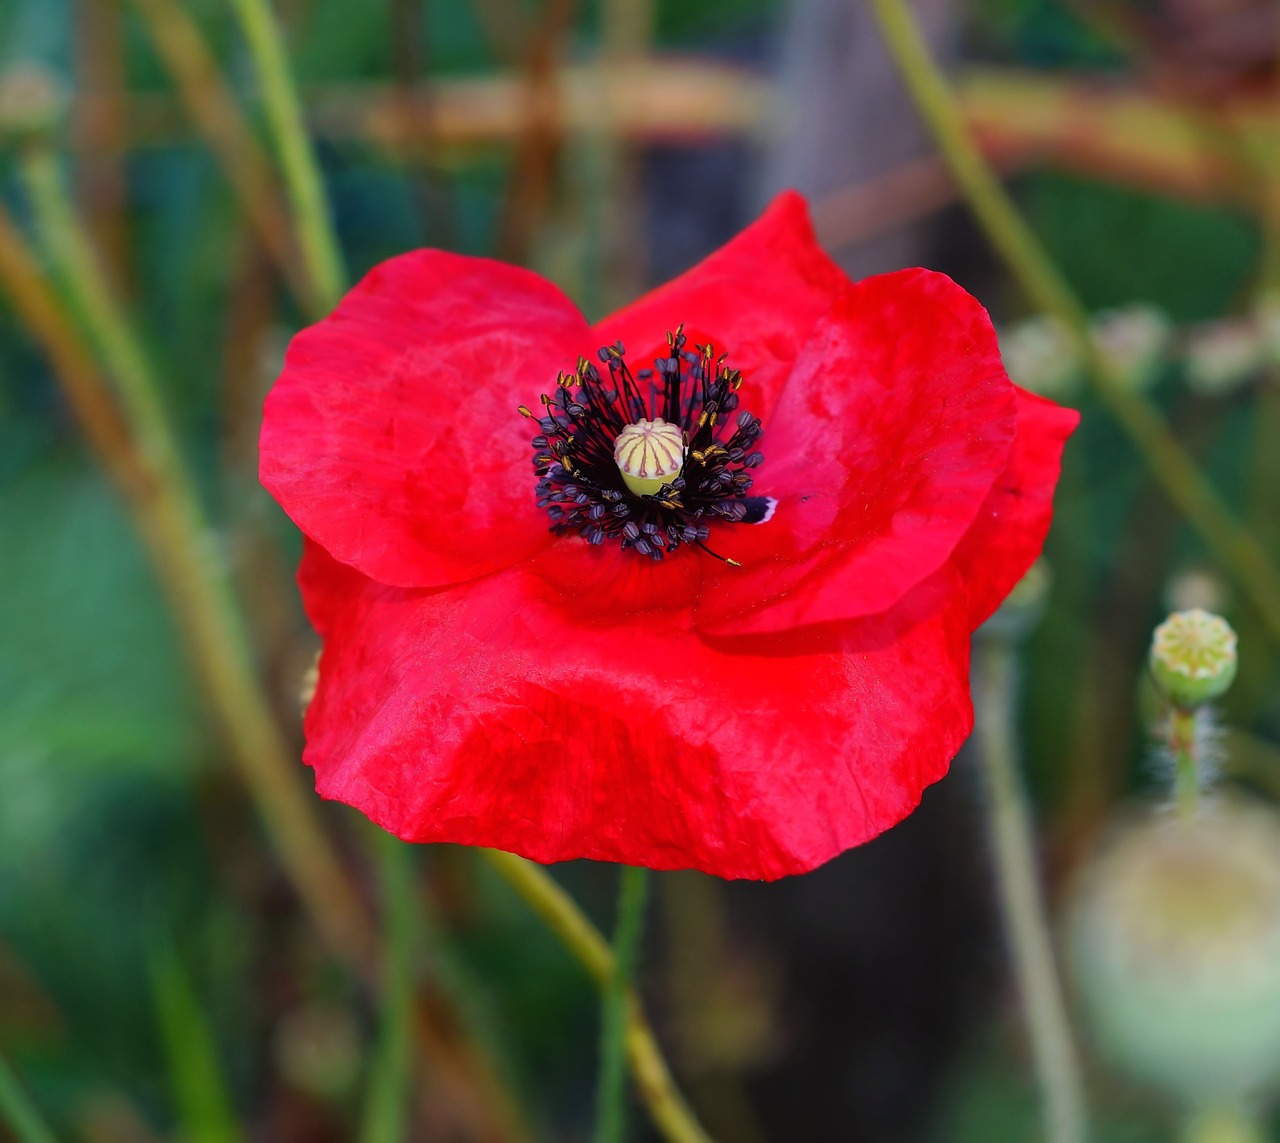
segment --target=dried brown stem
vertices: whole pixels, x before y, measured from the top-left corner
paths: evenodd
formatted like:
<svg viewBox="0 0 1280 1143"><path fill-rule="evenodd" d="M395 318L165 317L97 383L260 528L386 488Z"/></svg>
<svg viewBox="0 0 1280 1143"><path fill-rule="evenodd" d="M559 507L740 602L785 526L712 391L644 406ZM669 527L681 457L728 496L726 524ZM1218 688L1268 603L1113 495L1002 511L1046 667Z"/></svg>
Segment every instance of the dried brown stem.
<svg viewBox="0 0 1280 1143"><path fill-rule="evenodd" d="M111 280L120 288L130 280L127 223L127 185L125 164L128 142L123 23L120 0L76 0L75 61L77 76L77 97L72 109L72 132L77 161L77 197Z"/></svg>
<svg viewBox="0 0 1280 1143"><path fill-rule="evenodd" d="M577 0L546 0L542 15L531 39L524 66L523 122L502 208L495 245L497 256L507 262L526 263L534 235L546 211L564 132L564 115L556 65L561 45L572 23Z"/></svg>

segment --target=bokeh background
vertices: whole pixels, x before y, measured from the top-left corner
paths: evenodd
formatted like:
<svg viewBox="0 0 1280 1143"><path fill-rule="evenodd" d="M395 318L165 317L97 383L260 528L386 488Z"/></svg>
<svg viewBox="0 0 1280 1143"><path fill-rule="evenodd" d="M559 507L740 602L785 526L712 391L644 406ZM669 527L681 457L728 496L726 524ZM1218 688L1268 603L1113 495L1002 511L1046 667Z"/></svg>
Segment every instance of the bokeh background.
<svg viewBox="0 0 1280 1143"><path fill-rule="evenodd" d="M1143 661L1152 627L1172 605L1203 602L1229 615L1241 635L1241 679L1224 705L1227 780L1265 800L1280 795L1280 694L1273 645L1249 604L1187 526L973 224L900 83L865 4L841 0L277 0L350 274L423 244L526 263L559 283L595 318L691 264L747 223L776 190L794 185L810 197L820 238L855 277L918 263L948 272L981 299L1003 332L1014 379L1081 408L1046 555L1053 579L1043 620L1022 645L1018 729L1052 907L1121 800L1153 785ZM61 1138L97 1143L175 1139L337 1141L358 1138L386 1001L328 949L283 873L208 706L133 520L86 446L47 358L7 299L0 300L0 1053ZM1280 332L1271 294L1280 264L1280 6L1269 0L925 0L916 8L933 47L953 74L966 118L1127 371L1257 537L1280 560ZM764 886L673 873L658 876L641 970L644 991L676 1076L718 1140L1025 1141L1040 1131L1034 1083L997 913L977 765L967 750L907 823L810 875ZM253 653L296 754L300 743L299 692L316 647L291 586L298 538L255 481L258 410L292 332L307 320L279 180L266 154L258 81L230 7L217 0L1 0L0 65L44 68L66 96L62 116L33 145L20 99L1 100L0 203L30 237L29 148L50 148L113 290L134 317L216 533L217 550L248 614ZM412 853L410 1140L574 1140L590 1135L598 998L584 973L493 872L465 851L441 846ZM1098 1139L1136 1143L1174 1138L1178 1106L1086 1055ZM191 68L193 28L261 148L218 149L175 80L175 59ZM353 810L324 805L321 818L365 900L381 896L380 841ZM554 872L603 928L611 924L616 870L577 862Z"/></svg>

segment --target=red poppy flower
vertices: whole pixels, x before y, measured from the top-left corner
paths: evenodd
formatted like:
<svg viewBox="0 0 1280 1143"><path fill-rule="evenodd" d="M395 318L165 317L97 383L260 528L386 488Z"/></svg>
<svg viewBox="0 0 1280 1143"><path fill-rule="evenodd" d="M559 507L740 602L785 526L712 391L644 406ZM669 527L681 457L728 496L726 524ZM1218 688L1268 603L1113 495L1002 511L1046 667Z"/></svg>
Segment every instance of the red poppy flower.
<svg viewBox="0 0 1280 1143"><path fill-rule="evenodd" d="M726 877L772 878L809 869L897 823L944 772L971 727L969 638L1036 557L1048 527L1062 447L1078 417L1009 383L984 309L944 275L914 269L851 283L817 245L800 196L785 193L745 232L695 268L592 328L556 287L521 268L435 251L415 251L374 268L327 319L297 335L265 408L261 479L308 538L299 579L308 613L324 640L319 687L306 719L307 752L321 795L348 802L403 839L497 846L545 862L582 856L661 868L694 867Z"/></svg>

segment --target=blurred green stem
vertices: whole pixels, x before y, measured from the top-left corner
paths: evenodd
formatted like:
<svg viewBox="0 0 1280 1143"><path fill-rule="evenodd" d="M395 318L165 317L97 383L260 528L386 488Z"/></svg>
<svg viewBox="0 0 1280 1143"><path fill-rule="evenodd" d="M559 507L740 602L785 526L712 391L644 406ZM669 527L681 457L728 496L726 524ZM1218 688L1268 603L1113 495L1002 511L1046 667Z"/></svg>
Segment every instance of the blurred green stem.
<svg viewBox="0 0 1280 1143"><path fill-rule="evenodd" d="M975 734L987 791L987 815L1001 909L1031 1043L1043 1103L1046 1137L1051 1143L1084 1143L1087 1137L1087 1113L1080 1068L1053 954L1047 912L1038 881L1038 863L1029 811L1017 768L1013 726L1017 663L1014 647L1006 640L988 632L975 639L976 706Z"/></svg>
<svg viewBox="0 0 1280 1143"><path fill-rule="evenodd" d="M510 853L488 849L479 851L578 960L602 990L609 987L614 971L614 957L606 940L561 887L539 865ZM633 987L626 989L625 1047L634 1080L656 1128L669 1143L712 1143L677 1089Z"/></svg>
<svg viewBox="0 0 1280 1143"><path fill-rule="evenodd" d="M4 1058L0 1056L0 1116L13 1132L17 1143L57 1143L55 1135L41 1117L21 1087L17 1078Z"/></svg>
<svg viewBox="0 0 1280 1143"><path fill-rule="evenodd" d="M231 0L257 68L270 130L274 139L294 213L301 250L309 276L323 305L334 306L343 291L345 273L335 233L329 218L326 197L313 145L305 126L301 105L288 62L279 25L268 0Z"/></svg>
<svg viewBox="0 0 1280 1143"><path fill-rule="evenodd" d="M626 1107L627 1101L625 1048L627 1011L648 898L649 870L640 867L623 866L620 871L619 904L612 949L613 965L603 992L601 1028L600 1068L595 1143L622 1143L626 1135Z"/></svg>
<svg viewBox="0 0 1280 1143"><path fill-rule="evenodd" d="M412 1026L415 992L415 964L418 939L418 918L411 847L390 833L381 833L378 839L381 861L383 928L383 976L380 991L380 1039L370 1075L370 1083L359 1135L361 1143L398 1143L407 1138L409 1081L411 1069Z"/></svg>
<svg viewBox="0 0 1280 1143"><path fill-rule="evenodd" d="M925 42L907 0L869 0L888 46L903 78L969 206L1002 259L1036 307L1059 317L1075 335L1098 395L1128 435L1168 495L1226 567L1230 568L1252 599L1273 637L1280 641L1280 575L1255 537L1236 519L1168 429L1149 400L1131 391L1097 350L1089 331L1088 315L1015 206L968 131L960 107Z"/></svg>
<svg viewBox="0 0 1280 1143"><path fill-rule="evenodd" d="M322 316L326 308L298 264L282 202L278 198L271 162L246 120L218 66L217 60L196 22L177 0L134 0L161 59L175 83L183 103L217 159L240 206L290 287L315 316Z"/></svg>
<svg viewBox="0 0 1280 1143"><path fill-rule="evenodd" d="M1201 777L1196 730L1197 715L1194 710L1170 706L1167 739L1174 763L1174 782L1175 800L1180 814L1187 816L1194 814L1199 805Z"/></svg>
<svg viewBox="0 0 1280 1143"><path fill-rule="evenodd" d="M226 1078L219 1058L217 1041L186 971L175 949L165 946L153 951L151 962L152 988L171 1079L171 1086L180 1121L182 1138L188 1143L246 1143L246 1137L236 1119Z"/></svg>
<svg viewBox="0 0 1280 1143"><path fill-rule="evenodd" d="M39 139L27 143L20 154L20 170L34 213L40 239L63 280L95 347L115 382L137 440L146 451L145 460L164 471L185 502L195 496L181 463L156 383L140 345L117 306L110 287L82 223L70 199L56 155L47 140Z"/></svg>
<svg viewBox="0 0 1280 1143"><path fill-rule="evenodd" d="M119 455L111 456L117 472L130 472L129 502L152 553L192 659L281 860L307 909L333 949L359 970L368 958L363 910L300 782L297 769L257 678L250 646L213 530L206 521L144 351L112 295L69 200L54 157L43 143L33 143L25 149L21 162L42 243L56 266L92 341L121 395L128 435L111 446L129 454L122 467ZM73 328L58 318L58 304L12 228L5 226L6 286L57 362L70 362L76 387L93 393L98 408L112 407L96 372L66 346L78 338Z"/></svg>

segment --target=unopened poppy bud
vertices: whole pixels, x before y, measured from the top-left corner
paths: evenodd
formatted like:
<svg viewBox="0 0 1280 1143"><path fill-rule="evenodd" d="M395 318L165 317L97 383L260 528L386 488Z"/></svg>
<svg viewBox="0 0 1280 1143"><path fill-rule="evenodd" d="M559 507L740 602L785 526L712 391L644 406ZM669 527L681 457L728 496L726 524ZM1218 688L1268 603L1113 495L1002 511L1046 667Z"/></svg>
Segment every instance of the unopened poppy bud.
<svg viewBox="0 0 1280 1143"><path fill-rule="evenodd" d="M1176 707L1191 708L1212 701L1225 693L1234 679L1237 667L1237 635L1224 619L1202 609L1197 608L1173 614L1155 630L1149 660L1153 677L1163 693Z"/></svg>
<svg viewBox="0 0 1280 1143"><path fill-rule="evenodd" d="M641 496L653 495L678 478L682 470L684 461L684 440L680 428L660 418L649 420L642 419L625 427L615 440L614 457L625 484L634 494Z"/></svg>
<svg viewBox="0 0 1280 1143"><path fill-rule="evenodd" d="M55 75L39 64L23 63L12 66L0 74L0 137L18 140L26 140L52 133L60 125L67 107L65 94Z"/></svg>

